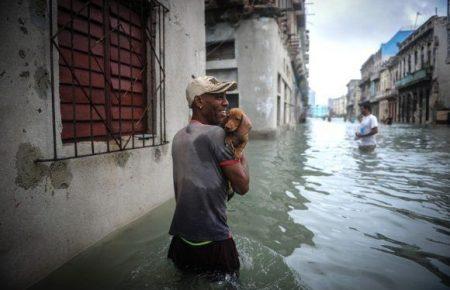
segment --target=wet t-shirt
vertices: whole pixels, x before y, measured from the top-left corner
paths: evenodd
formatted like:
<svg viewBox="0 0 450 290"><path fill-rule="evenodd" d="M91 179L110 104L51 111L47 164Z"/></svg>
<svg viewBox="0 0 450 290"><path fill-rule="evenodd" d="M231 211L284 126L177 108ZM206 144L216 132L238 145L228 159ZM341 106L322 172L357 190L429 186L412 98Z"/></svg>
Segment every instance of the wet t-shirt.
<svg viewBox="0 0 450 290"><path fill-rule="evenodd" d="M370 114L368 115L363 117L363 118L359 127L359 133L363 135L370 133L372 128L378 127L378 124L377 119L374 115ZM376 145L376 142L375 135L370 135L372 136L362 137L360 140L360 146L369 146Z"/></svg>
<svg viewBox="0 0 450 290"><path fill-rule="evenodd" d="M192 241L214 241L225 240L231 235L227 222L226 202L227 196L227 182L222 171L221 167L236 163L231 149L224 144L225 132L221 127L202 124L198 122L191 122L188 126L182 129L175 135L172 146L173 168L176 207L169 233L173 235L177 235Z"/></svg>

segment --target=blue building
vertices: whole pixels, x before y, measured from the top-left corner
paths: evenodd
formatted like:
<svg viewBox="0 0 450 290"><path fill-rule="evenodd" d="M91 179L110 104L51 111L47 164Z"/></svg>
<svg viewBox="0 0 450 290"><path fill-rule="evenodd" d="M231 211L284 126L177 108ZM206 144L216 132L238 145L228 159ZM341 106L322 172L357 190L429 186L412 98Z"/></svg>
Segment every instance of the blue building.
<svg viewBox="0 0 450 290"><path fill-rule="evenodd" d="M410 34L414 32L414 30L399 30L390 40L385 43L382 43L380 48L381 54L381 61L383 62L396 55L399 50L398 44L405 40Z"/></svg>
<svg viewBox="0 0 450 290"><path fill-rule="evenodd" d="M315 102L315 98L316 94L315 91L310 89L308 95L308 104L311 108L312 107L316 105Z"/></svg>
<svg viewBox="0 0 450 290"><path fill-rule="evenodd" d="M328 106L324 105L313 105L315 106L310 106L309 111L309 116L312 117L317 118L321 118L327 116L328 116Z"/></svg>

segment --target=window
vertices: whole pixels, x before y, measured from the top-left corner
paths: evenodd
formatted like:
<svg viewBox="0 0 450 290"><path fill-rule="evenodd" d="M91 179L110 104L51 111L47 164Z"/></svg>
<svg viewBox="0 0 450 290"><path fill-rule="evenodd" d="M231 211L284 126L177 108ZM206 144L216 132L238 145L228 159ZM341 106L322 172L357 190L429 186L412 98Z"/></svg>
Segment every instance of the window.
<svg viewBox="0 0 450 290"><path fill-rule="evenodd" d="M281 122L281 97L279 96L277 96L277 126L280 126Z"/></svg>
<svg viewBox="0 0 450 290"><path fill-rule="evenodd" d="M411 56L409 53L407 63L407 73L410 73L412 69L411 68Z"/></svg>
<svg viewBox="0 0 450 290"><path fill-rule="evenodd" d="M425 65L424 60L425 51L425 48L426 47L422 46L421 51L421 55L420 60L421 58L420 63L422 69Z"/></svg>
<svg viewBox="0 0 450 290"><path fill-rule="evenodd" d="M414 72L417 68L418 66L418 54L416 49L414 52L414 70L413 68Z"/></svg>
<svg viewBox="0 0 450 290"><path fill-rule="evenodd" d="M277 93L280 94L281 94L281 91L282 79L280 74L278 74L277 83Z"/></svg>
<svg viewBox="0 0 450 290"><path fill-rule="evenodd" d="M231 109L232 108L238 108L239 106L239 94L235 93L230 93L226 95L227 99L229 103L229 106L227 106Z"/></svg>
<svg viewBox="0 0 450 290"><path fill-rule="evenodd" d="M222 42L218 42L210 43L206 45L206 57L207 61L219 60L230 59L234 59L235 57L235 45L234 41L226 41Z"/></svg>
<svg viewBox="0 0 450 290"><path fill-rule="evenodd" d="M72 158L165 144L165 82L164 65L165 61L164 48L165 27L163 19L168 10L157 1L85 0L57 0L57 15L54 20L50 12L50 21L57 21L57 31L50 30L51 35L50 56L57 52L57 64L51 61L51 74L52 84L57 78L59 82L52 92L53 109L55 106L55 89L59 92L60 109L62 128L61 136L57 136L55 128L56 115L53 110L54 142L54 160ZM65 144L73 144L74 151L67 157L57 153L57 137ZM59 79L54 74L56 65L59 66ZM89 152L82 151L87 141ZM101 141L107 146L97 146Z"/></svg>

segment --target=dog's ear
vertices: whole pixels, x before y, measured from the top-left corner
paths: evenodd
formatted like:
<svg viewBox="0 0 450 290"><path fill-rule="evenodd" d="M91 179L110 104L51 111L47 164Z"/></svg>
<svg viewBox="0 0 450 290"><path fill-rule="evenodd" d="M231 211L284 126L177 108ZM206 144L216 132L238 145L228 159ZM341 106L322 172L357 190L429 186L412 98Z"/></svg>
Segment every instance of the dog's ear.
<svg viewBox="0 0 450 290"><path fill-rule="evenodd" d="M238 129L237 132L242 134L246 134L247 133L251 130L252 126L252 124L250 120L246 114L244 113L243 112L241 124Z"/></svg>

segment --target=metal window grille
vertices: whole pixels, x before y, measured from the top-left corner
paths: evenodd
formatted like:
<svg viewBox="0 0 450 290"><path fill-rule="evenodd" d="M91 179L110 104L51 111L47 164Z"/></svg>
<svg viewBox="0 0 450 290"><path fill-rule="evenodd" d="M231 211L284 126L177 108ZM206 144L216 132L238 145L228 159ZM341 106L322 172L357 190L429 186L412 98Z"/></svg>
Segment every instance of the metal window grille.
<svg viewBox="0 0 450 290"><path fill-rule="evenodd" d="M38 161L52 161L89 156L166 144L165 79L165 29L164 20L168 9L156 0L135 0L131 1L113 0L58 0L56 9L50 0L49 10L50 28L50 47L53 137L53 157ZM56 113L59 106L61 119ZM53 17L53 10L57 11L57 17ZM61 133L56 129L62 126ZM59 81L59 87L54 85Z"/></svg>

